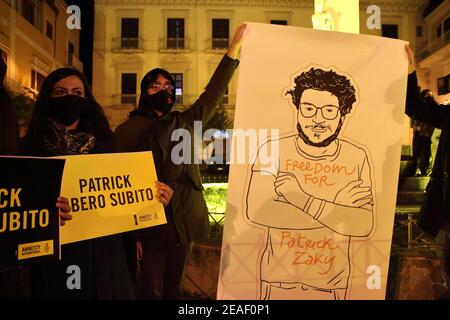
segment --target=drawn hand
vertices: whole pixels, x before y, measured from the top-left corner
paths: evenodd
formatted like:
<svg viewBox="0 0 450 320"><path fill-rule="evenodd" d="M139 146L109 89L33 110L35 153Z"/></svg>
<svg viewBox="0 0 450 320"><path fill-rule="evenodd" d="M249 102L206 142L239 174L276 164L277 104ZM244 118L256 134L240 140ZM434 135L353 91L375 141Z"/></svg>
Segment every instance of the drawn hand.
<svg viewBox="0 0 450 320"><path fill-rule="evenodd" d="M72 219L72 215L70 214L71 210L71 207L69 206L68 199L64 197L58 197L57 199L56 206L59 210L60 224L60 226L64 226L66 222Z"/></svg>
<svg viewBox="0 0 450 320"><path fill-rule="evenodd" d="M173 190L167 184L157 181L156 182L156 199L162 203L165 208L168 205L172 198L173 194Z"/></svg>
<svg viewBox="0 0 450 320"><path fill-rule="evenodd" d="M304 192L299 183L295 175L291 173L287 172L278 172L278 176L276 178L274 182L274 190L278 195L283 197L287 202L291 203L294 201L293 196L298 195L299 192L304 193Z"/></svg>
<svg viewBox="0 0 450 320"><path fill-rule="evenodd" d="M415 68L415 61L414 54L412 50L407 43L405 46L405 50L407 55L408 61L408 72L409 74L413 72L414 72Z"/></svg>
<svg viewBox="0 0 450 320"><path fill-rule="evenodd" d="M335 204L352 207L361 207L372 202L371 190L369 186L364 187L360 187L362 180L355 180L348 184L338 192L334 201Z"/></svg>

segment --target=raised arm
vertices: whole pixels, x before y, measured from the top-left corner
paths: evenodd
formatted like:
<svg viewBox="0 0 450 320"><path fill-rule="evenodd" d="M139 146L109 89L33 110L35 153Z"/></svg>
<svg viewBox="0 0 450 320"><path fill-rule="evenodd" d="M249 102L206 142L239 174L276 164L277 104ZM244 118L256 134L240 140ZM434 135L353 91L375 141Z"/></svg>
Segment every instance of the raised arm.
<svg viewBox="0 0 450 320"><path fill-rule="evenodd" d="M222 59L215 71L204 91L191 107L181 115L187 123L193 123L195 121L202 121L206 123L210 120L214 113L216 108L220 103L231 79L239 63L236 59L241 46L242 38L246 25L244 24L237 28L230 46L226 54Z"/></svg>
<svg viewBox="0 0 450 320"><path fill-rule="evenodd" d="M437 128L441 128L443 119L445 119L449 109L440 105L433 99L427 99L426 101L420 98L420 90L418 86L417 77L415 70L415 63L414 54L407 44L405 47L406 54L408 58L409 72L407 85L406 108L405 112L409 116L414 119L431 125Z"/></svg>

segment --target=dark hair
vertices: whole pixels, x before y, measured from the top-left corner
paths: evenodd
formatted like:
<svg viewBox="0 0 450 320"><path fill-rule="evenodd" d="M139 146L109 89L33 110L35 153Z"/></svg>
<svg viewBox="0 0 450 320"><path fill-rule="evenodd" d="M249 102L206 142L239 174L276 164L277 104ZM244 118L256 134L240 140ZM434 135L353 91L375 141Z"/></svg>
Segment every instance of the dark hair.
<svg viewBox="0 0 450 320"><path fill-rule="evenodd" d="M43 152L43 138L47 131L49 114L49 104L53 87L58 81L70 76L76 76L82 81L84 88L86 98L88 102L88 108L82 114L78 125L77 130L86 132L94 135L96 139L107 139L111 137L112 133L105 115L101 107L96 101L92 94L86 78L81 72L73 68L65 67L56 70L50 73L44 80L40 91L34 106L27 134L24 139L24 147L26 153Z"/></svg>
<svg viewBox="0 0 450 320"><path fill-rule="evenodd" d="M343 116L347 114L351 111L353 105L356 101L356 92L348 77L337 74L334 70L326 71L316 68L312 68L309 70L302 73L294 79L295 85L294 89L289 90L285 93L292 95L292 100L297 109L299 108L301 97L304 91L308 89L312 89L322 91L326 91L330 92L338 98L341 115Z"/></svg>
<svg viewBox="0 0 450 320"><path fill-rule="evenodd" d="M0 90L0 154L7 155L13 155L18 154L19 147L18 146L18 140L19 134L18 129L18 125L14 111L11 104L11 101L8 94L3 86Z"/></svg>
<svg viewBox="0 0 450 320"><path fill-rule="evenodd" d="M138 105L138 110L142 112L152 112L152 110L145 110L147 106L144 101L144 97L148 96L147 90L147 86L152 83L156 82L159 75L161 75L165 78L170 81L173 87L175 87L175 82L169 72L160 68L156 68L149 71L143 78L140 85L141 91L140 97ZM176 94L175 90L173 90L172 95L172 101L175 102L175 98ZM136 112L130 112L130 116L133 116Z"/></svg>

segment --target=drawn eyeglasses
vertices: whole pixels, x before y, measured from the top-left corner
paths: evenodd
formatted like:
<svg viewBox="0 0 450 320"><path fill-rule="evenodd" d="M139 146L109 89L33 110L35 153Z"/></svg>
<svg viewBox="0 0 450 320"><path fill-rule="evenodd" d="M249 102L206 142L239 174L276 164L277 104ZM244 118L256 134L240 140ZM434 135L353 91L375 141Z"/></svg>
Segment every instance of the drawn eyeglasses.
<svg viewBox="0 0 450 320"><path fill-rule="evenodd" d="M147 86L147 89L151 89L157 91L164 90L169 92L173 92L174 86L170 84L166 84L164 85L157 83L152 83Z"/></svg>
<svg viewBox="0 0 450 320"><path fill-rule="evenodd" d="M300 104L300 111L304 118L310 118L315 117L319 109L322 113L322 117L327 120L335 120L339 113L339 107L337 107L333 105L327 105L320 107L316 107L315 105L308 103L304 103Z"/></svg>

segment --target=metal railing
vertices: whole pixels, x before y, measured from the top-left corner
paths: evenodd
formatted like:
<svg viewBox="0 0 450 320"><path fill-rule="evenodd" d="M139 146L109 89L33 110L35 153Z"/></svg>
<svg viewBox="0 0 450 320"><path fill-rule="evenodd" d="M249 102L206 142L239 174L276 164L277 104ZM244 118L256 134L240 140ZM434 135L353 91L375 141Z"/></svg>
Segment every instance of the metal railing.
<svg viewBox="0 0 450 320"><path fill-rule="evenodd" d="M201 175L202 183L227 183L228 181L228 174L210 174L202 172Z"/></svg>
<svg viewBox="0 0 450 320"><path fill-rule="evenodd" d="M121 46L119 46L123 49L138 49L139 47L139 38L121 38L120 40L121 42Z"/></svg>
<svg viewBox="0 0 450 320"><path fill-rule="evenodd" d="M185 47L185 39L183 38L167 38L167 42L166 45L167 49L184 49Z"/></svg>
<svg viewBox="0 0 450 320"><path fill-rule="evenodd" d="M143 49L143 38L139 37L130 37L132 38L125 37L122 37L118 38L113 38L112 41L112 50L115 51L131 51L135 50L142 51Z"/></svg>
<svg viewBox="0 0 450 320"><path fill-rule="evenodd" d="M222 238L225 219L225 213L209 212L208 213L210 220L210 231L209 238L212 239L220 239Z"/></svg>
<svg viewBox="0 0 450 320"><path fill-rule="evenodd" d="M121 94L120 97L120 103L123 104L135 105L136 107L137 101L137 95L135 94Z"/></svg>
<svg viewBox="0 0 450 320"><path fill-rule="evenodd" d="M229 45L229 38L212 38L211 44L211 48L214 49L227 49Z"/></svg>
<svg viewBox="0 0 450 320"><path fill-rule="evenodd" d="M170 38L162 37L164 38L160 38L160 50L172 50L176 51L179 50L181 51L190 50L190 40L188 37L180 38L181 37Z"/></svg>

